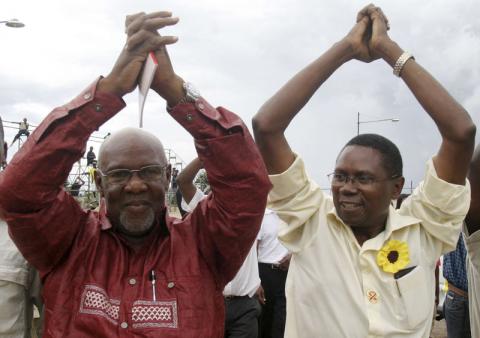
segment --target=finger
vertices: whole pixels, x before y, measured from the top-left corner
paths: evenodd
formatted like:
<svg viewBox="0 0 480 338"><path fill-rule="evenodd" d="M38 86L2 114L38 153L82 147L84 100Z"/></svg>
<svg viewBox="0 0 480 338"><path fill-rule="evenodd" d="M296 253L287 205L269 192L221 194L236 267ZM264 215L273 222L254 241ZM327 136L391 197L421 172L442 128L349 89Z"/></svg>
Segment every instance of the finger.
<svg viewBox="0 0 480 338"><path fill-rule="evenodd" d="M132 36L127 40L127 44L125 48L130 51L143 52L147 52L157 50L167 45L172 44L178 41L178 37L174 36L161 36L156 33L153 33L149 31L142 30Z"/></svg>
<svg viewBox="0 0 480 338"><path fill-rule="evenodd" d="M177 24L180 18L176 17L167 17L165 18L154 18L146 19L143 24L142 29L144 29L152 31L157 31L157 30L167 26L171 26Z"/></svg>
<svg viewBox="0 0 480 338"><path fill-rule="evenodd" d="M357 15L357 16L356 22L359 22L364 17L369 15L369 11L370 11L372 7L376 7L372 4L370 4L361 9Z"/></svg>
<svg viewBox="0 0 480 338"><path fill-rule="evenodd" d="M172 16L172 12L168 11L156 11L158 12L154 12L147 14L146 15L146 19L157 18L161 18L170 17Z"/></svg>
<svg viewBox="0 0 480 338"><path fill-rule="evenodd" d="M126 29L127 35L130 36L143 29L143 30L156 31L164 27L169 26L175 25L179 21L179 17L154 17L150 18L147 16L142 16L134 19L131 23Z"/></svg>
<svg viewBox="0 0 480 338"><path fill-rule="evenodd" d="M146 14L143 12L138 12L140 13L130 14L132 15L127 15L125 21L125 27L126 27L130 24L137 18Z"/></svg>
<svg viewBox="0 0 480 338"><path fill-rule="evenodd" d="M382 9L380 8L378 8L379 13L381 14L385 22L387 29L388 31L390 28L390 26L388 18L384 13Z"/></svg>

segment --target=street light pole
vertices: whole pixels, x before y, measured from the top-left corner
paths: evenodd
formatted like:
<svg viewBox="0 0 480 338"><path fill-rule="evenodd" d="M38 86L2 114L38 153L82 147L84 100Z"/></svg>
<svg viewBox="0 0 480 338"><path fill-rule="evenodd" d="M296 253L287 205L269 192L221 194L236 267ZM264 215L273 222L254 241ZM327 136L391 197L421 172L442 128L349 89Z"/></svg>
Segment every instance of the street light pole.
<svg viewBox="0 0 480 338"><path fill-rule="evenodd" d="M360 128L360 124L363 123L363 124L368 123L383 122L387 121L394 122L398 122L401 120L397 118L378 119L376 120L360 121L360 114L361 113L357 112L357 135L359 135Z"/></svg>
<svg viewBox="0 0 480 338"><path fill-rule="evenodd" d="M360 114L361 113L357 112L357 135L359 135L360 125Z"/></svg>
<svg viewBox="0 0 480 338"><path fill-rule="evenodd" d="M25 26L25 24L17 19L11 19L9 20L2 20L1 19L0 24L4 23L7 26L13 28L21 28Z"/></svg>

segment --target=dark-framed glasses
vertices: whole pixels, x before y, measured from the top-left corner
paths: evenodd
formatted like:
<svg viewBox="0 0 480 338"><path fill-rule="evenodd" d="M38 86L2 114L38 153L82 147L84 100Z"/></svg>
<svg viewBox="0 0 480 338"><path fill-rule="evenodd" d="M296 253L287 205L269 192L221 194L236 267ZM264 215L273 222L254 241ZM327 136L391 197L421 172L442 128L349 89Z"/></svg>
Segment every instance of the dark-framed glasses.
<svg viewBox="0 0 480 338"><path fill-rule="evenodd" d="M168 165L148 165L150 166L145 166L139 169L132 170L128 169L114 169L104 173L99 169L97 169L101 176L106 177L108 183L118 185L126 184L130 180L133 175L133 173L137 173L139 178L146 182L152 182L160 180L163 176Z"/></svg>
<svg viewBox="0 0 480 338"><path fill-rule="evenodd" d="M350 181L354 185L362 187L368 187L372 185L377 182L388 181L400 177L400 175L396 174L391 176L391 177L380 179L368 174L349 175L342 173L334 173L328 174L327 176L332 186L336 187L340 187L346 185Z"/></svg>

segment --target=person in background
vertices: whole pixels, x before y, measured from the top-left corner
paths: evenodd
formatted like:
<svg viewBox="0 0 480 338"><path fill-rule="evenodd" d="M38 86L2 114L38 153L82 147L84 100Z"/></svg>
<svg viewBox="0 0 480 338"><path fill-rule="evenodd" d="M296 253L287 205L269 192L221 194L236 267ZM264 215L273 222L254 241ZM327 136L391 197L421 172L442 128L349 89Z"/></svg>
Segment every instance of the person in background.
<svg viewBox="0 0 480 338"><path fill-rule="evenodd" d="M465 242L467 250L467 258L466 265L467 269L468 287L469 317L471 337L480 337L480 144L477 144L470 166L468 177L472 187L470 207L465 222L464 230L465 238Z"/></svg>
<svg viewBox="0 0 480 338"><path fill-rule="evenodd" d="M291 255L288 251L278 240L277 235L281 221L273 210L266 209L264 218L257 238L258 242L258 257L259 273L265 297L265 301L262 307L262 313L260 321L261 326L260 331L262 338L275 338L284 336L286 313L286 307L285 286Z"/></svg>
<svg viewBox="0 0 480 338"><path fill-rule="evenodd" d="M265 304L265 297L262 289L260 285L260 281L257 257L257 244L255 241L242 265L234 277L225 287L223 291L226 315L225 322L225 338L257 338L259 333L258 321L261 313L260 303ZM177 178L178 188L181 191L183 198L181 206L186 212L191 212L196 208L202 208L208 203L207 196L201 190L197 188L193 182L199 170L203 168L203 164L199 158L194 158L179 174ZM265 216L264 218L261 227L265 226Z"/></svg>
<svg viewBox="0 0 480 338"><path fill-rule="evenodd" d="M23 118L23 121L19 122L19 130L17 134L15 136L11 144L12 145L23 135L27 137L30 135L29 129L29 125L26 118Z"/></svg>
<svg viewBox="0 0 480 338"><path fill-rule="evenodd" d="M40 294L41 286L40 279L36 271L23 257L11 239L8 233L8 227L0 212L0 337L17 338L27 338L31 337L34 314L34 305L42 315L42 303ZM7 154L7 144L4 140L4 131L2 121L0 117L0 163L5 163ZM41 319L39 319L33 329L37 336L41 338Z"/></svg>
<svg viewBox="0 0 480 338"><path fill-rule="evenodd" d="M96 158L95 151L94 153L93 148L92 145L86 155L87 162L87 166L88 166L92 165Z"/></svg>
<svg viewBox="0 0 480 338"><path fill-rule="evenodd" d="M467 253L462 232L458 239L457 245L455 250L445 254L443 257L443 275L448 283L448 289L443 306L443 314L445 318L447 328L448 338L471 338L468 305L468 285L466 265L466 257Z"/></svg>

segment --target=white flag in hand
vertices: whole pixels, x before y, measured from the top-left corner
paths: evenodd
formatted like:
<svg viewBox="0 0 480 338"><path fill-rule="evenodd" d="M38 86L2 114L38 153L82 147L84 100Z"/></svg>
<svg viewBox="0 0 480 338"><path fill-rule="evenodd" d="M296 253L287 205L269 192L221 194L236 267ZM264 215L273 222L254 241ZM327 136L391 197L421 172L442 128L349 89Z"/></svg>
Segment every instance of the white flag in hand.
<svg viewBox="0 0 480 338"><path fill-rule="evenodd" d="M150 52L145 62L142 73L139 85L139 127L142 128L143 126L143 111L147 95L154 77L155 72L157 67L158 67L158 63L156 58L153 52Z"/></svg>

